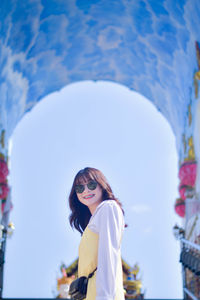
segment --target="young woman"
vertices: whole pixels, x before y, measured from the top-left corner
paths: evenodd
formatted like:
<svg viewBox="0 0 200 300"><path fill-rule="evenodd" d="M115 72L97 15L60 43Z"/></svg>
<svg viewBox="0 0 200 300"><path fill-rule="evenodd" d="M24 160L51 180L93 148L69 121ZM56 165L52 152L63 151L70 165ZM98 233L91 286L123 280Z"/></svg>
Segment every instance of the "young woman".
<svg viewBox="0 0 200 300"><path fill-rule="evenodd" d="M124 295L120 247L124 226L123 210L119 201L115 197L109 184L103 174L97 169L88 167L79 171L75 177L69 199L71 214L69 218L71 226L79 231L82 235L81 241L79 247L78 277L84 276L88 277L89 274L95 271L93 276L89 279L86 300L124 300Z"/></svg>

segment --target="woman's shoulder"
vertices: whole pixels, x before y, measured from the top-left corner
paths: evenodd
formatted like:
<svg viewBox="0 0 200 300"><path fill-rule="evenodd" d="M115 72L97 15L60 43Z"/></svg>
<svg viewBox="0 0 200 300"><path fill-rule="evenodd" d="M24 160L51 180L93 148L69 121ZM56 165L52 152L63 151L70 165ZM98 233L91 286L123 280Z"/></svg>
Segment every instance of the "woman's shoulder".
<svg viewBox="0 0 200 300"><path fill-rule="evenodd" d="M113 199L107 199L109 200L105 200L100 203L97 208L98 209L107 208L115 206L120 208L117 202Z"/></svg>
<svg viewBox="0 0 200 300"><path fill-rule="evenodd" d="M104 213L106 211L110 211L114 209L115 210L119 211L123 212L122 211L119 205L116 201L112 199L107 199L109 200L105 200L100 203L96 209L95 213L93 214L95 215L99 215L97 214Z"/></svg>
<svg viewBox="0 0 200 300"><path fill-rule="evenodd" d="M118 203L114 200L108 199L110 200L105 200L100 203L96 209L90 220L89 224L89 228L93 231L98 233L98 231L102 224L104 224L109 221L110 222L114 222L115 224L119 224L120 227L124 227L124 220L122 211Z"/></svg>

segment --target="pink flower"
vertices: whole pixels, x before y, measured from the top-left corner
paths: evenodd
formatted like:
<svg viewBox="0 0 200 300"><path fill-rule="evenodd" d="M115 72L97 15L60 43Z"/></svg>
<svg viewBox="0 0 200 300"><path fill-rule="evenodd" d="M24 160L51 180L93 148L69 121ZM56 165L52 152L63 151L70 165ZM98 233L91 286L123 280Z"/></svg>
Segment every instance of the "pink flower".
<svg viewBox="0 0 200 300"><path fill-rule="evenodd" d="M185 185L189 186L194 187L195 185L197 170L197 165L195 161L190 161L183 163L180 168L179 170L180 186Z"/></svg>
<svg viewBox="0 0 200 300"><path fill-rule="evenodd" d="M9 172L6 162L4 160L0 159L0 183L5 182L7 176Z"/></svg>
<svg viewBox="0 0 200 300"><path fill-rule="evenodd" d="M9 192L9 187L7 183L0 183L0 199L2 199L6 198Z"/></svg>

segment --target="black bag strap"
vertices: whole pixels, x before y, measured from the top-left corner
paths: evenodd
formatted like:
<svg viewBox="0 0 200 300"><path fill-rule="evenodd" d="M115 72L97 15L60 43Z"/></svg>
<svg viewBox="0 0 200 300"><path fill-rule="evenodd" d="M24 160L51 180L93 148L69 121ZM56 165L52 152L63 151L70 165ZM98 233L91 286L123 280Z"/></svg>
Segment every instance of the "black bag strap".
<svg viewBox="0 0 200 300"><path fill-rule="evenodd" d="M88 279L92 277L97 269L97 267L93 272L89 274Z"/></svg>

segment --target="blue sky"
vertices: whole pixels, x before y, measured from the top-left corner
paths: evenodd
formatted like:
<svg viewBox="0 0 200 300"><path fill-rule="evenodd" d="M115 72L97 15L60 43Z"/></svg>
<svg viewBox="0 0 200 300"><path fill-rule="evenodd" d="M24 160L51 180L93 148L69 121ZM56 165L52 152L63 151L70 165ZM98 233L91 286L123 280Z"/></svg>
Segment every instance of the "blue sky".
<svg viewBox="0 0 200 300"><path fill-rule="evenodd" d="M141 269L140 275L142 279L143 287L146 291L146 298L182 298L181 267L179 263L179 244L173 236L172 229L175 223L181 224L181 219L174 213L174 205L175 199L178 195L178 159L175 146L175 139L169 124L148 100L121 85L110 82L99 82L83 81L67 86L59 92L54 93L45 98L23 117L17 126L11 139L10 149L11 153L10 162L10 181L12 188L12 201L14 206L9 219L14 222L16 229L12 237L7 241L6 258L4 277L4 297L53 297L52 290L56 291L56 278L60 275L59 268L61 261L68 265L77 258L80 234L72 230L68 223L69 210L67 200L74 176L81 169L87 166L91 166L99 169L105 174L115 194L123 204L125 212L125 220L128 225L125 231L122 246L122 257L131 265L138 263Z"/></svg>

